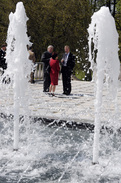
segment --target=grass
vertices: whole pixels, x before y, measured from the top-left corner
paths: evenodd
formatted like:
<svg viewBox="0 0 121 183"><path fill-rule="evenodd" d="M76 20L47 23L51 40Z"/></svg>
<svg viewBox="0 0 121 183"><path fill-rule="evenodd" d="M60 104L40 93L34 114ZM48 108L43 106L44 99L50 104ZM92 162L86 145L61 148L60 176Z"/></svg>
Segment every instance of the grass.
<svg viewBox="0 0 121 183"><path fill-rule="evenodd" d="M76 71L75 70L75 75L77 79L81 80L85 80L85 75L84 71L80 70Z"/></svg>

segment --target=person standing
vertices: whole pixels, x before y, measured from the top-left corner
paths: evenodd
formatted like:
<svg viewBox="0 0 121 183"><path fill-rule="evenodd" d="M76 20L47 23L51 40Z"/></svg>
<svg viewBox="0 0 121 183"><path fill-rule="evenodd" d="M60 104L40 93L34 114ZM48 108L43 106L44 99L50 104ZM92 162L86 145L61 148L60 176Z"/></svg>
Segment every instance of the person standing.
<svg viewBox="0 0 121 183"><path fill-rule="evenodd" d="M48 45L47 51L42 54L42 58L41 59L43 63L44 67L43 65L44 76L43 91L44 92L49 92L50 82L51 82L50 79L50 70L49 63L50 59L52 56L53 51L53 47L51 44L49 47Z"/></svg>
<svg viewBox="0 0 121 183"><path fill-rule="evenodd" d="M0 55L0 68L4 69L3 70L3 74L4 72L4 70L7 69L7 65L5 55L6 57L6 44L5 44L1 46Z"/></svg>
<svg viewBox="0 0 121 183"><path fill-rule="evenodd" d="M28 51L29 53L29 60L31 60L33 64L34 67L34 65L36 60L35 55L33 51L32 47L29 47ZM30 75L30 81L31 83L35 83L34 78L34 72L33 69Z"/></svg>
<svg viewBox="0 0 121 183"><path fill-rule="evenodd" d="M50 75L51 83L50 87L49 92L52 92L52 96L56 96L54 94L56 87L57 84L58 86L58 80L59 72L60 70L58 57L57 53L55 53L51 56L53 57L50 59Z"/></svg>
<svg viewBox="0 0 121 183"><path fill-rule="evenodd" d="M70 52L70 48L67 44L64 48L65 53L64 53L61 61L62 65L62 69L61 70L62 74L63 90L63 94L70 95L71 91L71 74L73 73L73 69L75 65L75 56Z"/></svg>
<svg viewBox="0 0 121 183"><path fill-rule="evenodd" d="M6 55L6 50L7 44L3 44L1 47L0 54L0 68L2 68L1 71L1 75L3 75L5 70L7 69L6 57L5 59ZM11 80L10 79L8 75L6 75L6 76L2 78L2 83L9 84Z"/></svg>

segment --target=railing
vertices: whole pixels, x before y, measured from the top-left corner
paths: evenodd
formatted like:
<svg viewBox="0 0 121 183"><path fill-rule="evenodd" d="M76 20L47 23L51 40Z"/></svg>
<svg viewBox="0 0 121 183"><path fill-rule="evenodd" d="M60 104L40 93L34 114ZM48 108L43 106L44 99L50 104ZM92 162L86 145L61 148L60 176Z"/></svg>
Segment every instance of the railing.
<svg viewBox="0 0 121 183"><path fill-rule="evenodd" d="M35 80L41 80L39 79L43 80L43 62L37 62L36 65L37 63L37 67L35 71L34 76Z"/></svg>
<svg viewBox="0 0 121 183"><path fill-rule="evenodd" d="M43 80L43 62L37 62L37 68L36 68L34 76L35 80ZM119 79L121 82L121 64L120 67L120 72ZM59 79L62 79L61 73L59 73Z"/></svg>

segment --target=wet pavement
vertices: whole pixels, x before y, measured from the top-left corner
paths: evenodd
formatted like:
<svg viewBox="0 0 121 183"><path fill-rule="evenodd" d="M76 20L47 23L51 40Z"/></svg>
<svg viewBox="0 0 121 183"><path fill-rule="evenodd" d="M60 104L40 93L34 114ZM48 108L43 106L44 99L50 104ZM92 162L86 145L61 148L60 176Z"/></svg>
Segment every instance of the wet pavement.
<svg viewBox="0 0 121 183"><path fill-rule="evenodd" d="M72 91L71 95L67 96L62 94L63 90L62 89L62 82L63 81L59 80L59 84L56 89L55 94L53 97L46 93L43 93L43 81L36 81L34 85L29 83L29 91L27 94L27 99L29 111L30 116L46 118L51 119L62 120L79 122L90 123L94 123L95 113L94 105L95 101L95 84L92 82L82 81L72 80ZM105 84L104 83L103 96L102 111L101 115L101 119L103 122L113 120L116 118L115 111L116 106L114 101L111 101L111 97L110 93L107 92L107 88ZM0 92L0 113L4 113L8 115L10 114L14 114L13 99L13 91L12 87L8 87L7 85L1 87ZM121 117L120 113L121 105L121 81L119 81L119 85L118 94L117 105L118 111L117 113L118 119L120 122ZM20 114L23 114L25 112L23 108L24 104L22 104L21 107Z"/></svg>

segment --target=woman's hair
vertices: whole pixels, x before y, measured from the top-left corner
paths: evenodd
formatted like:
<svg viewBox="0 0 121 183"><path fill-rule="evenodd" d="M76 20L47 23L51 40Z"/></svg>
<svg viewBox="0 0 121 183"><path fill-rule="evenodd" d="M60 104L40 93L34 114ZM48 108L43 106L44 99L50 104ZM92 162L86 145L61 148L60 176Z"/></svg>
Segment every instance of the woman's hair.
<svg viewBox="0 0 121 183"><path fill-rule="evenodd" d="M7 47L7 44L3 44L1 47L1 48L6 47Z"/></svg>
<svg viewBox="0 0 121 183"><path fill-rule="evenodd" d="M57 53L53 53L52 56L52 57L55 61L55 58L59 55Z"/></svg>

